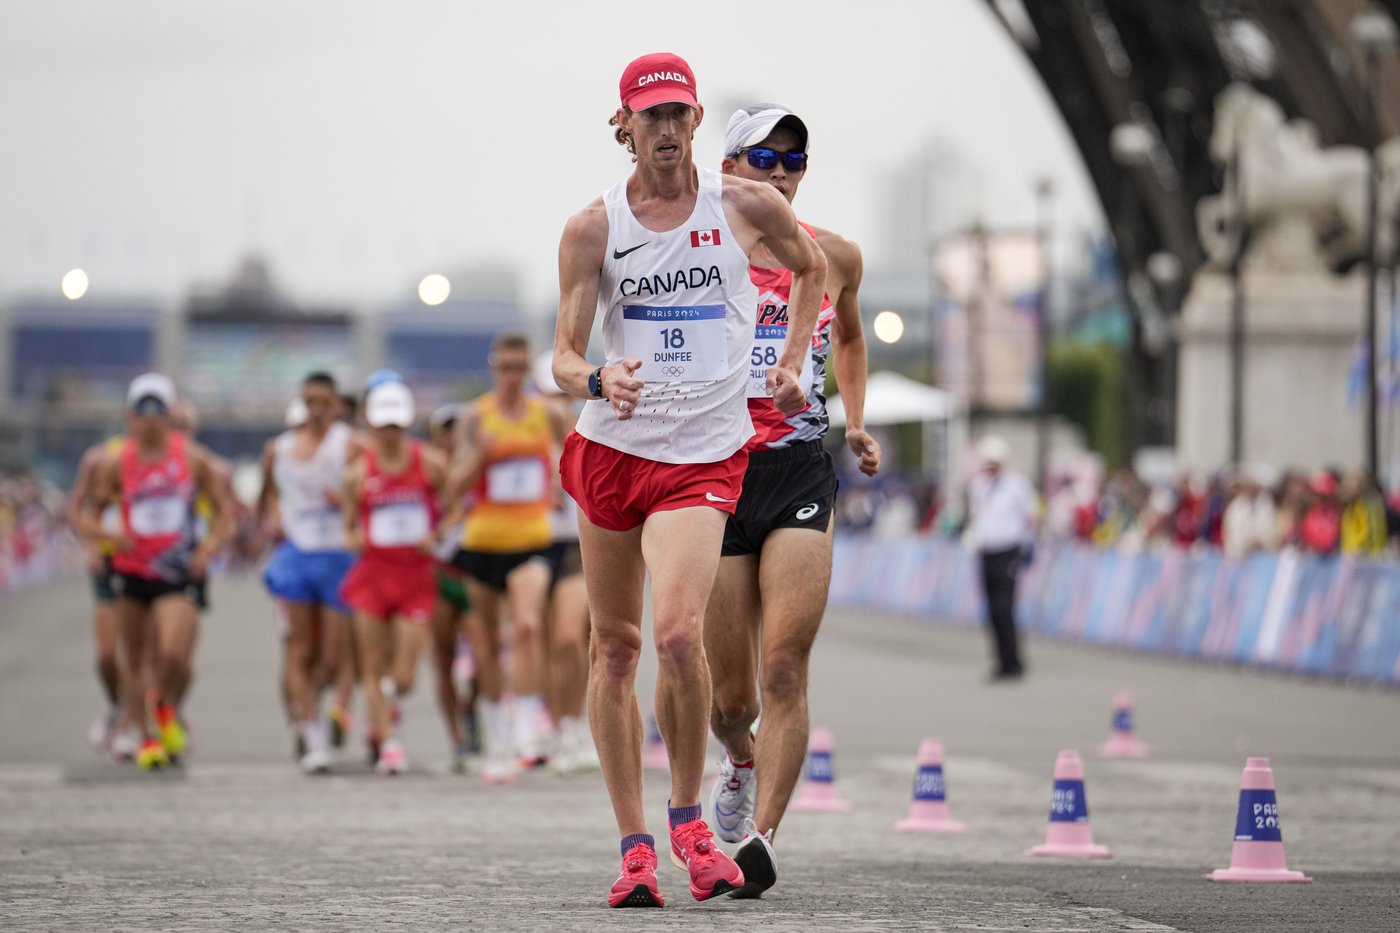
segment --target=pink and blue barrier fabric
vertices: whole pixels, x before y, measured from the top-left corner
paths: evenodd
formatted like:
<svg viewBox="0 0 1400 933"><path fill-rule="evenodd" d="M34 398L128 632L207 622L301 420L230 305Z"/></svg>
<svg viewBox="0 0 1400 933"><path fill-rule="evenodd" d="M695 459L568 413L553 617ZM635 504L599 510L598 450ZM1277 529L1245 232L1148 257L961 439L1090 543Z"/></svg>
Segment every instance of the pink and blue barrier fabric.
<svg viewBox="0 0 1400 933"><path fill-rule="evenodd" d="M1073 641L1344 679L1400 683L1400 565L1393 561L1305 555L1292 551L1226 559L1219 551L1171 549L1130 554L1069 543L1041 544L1021 577L1018 592L1018 621L1023 630ZM985 616L977 557L952 539L931 537L883 540L837 536L831 591L832 603L938 619L960 625L979 625Z"/></svg>

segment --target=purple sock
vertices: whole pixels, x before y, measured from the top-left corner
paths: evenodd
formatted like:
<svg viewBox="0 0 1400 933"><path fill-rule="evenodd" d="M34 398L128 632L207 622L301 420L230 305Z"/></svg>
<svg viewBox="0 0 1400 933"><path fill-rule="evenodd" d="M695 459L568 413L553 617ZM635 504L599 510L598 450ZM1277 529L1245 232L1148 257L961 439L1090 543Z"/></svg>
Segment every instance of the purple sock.
<svg viewBox="0 0 1400 933"><path fill-rule="evenodd" d="M652 835L644 834L635 834L625 837L621 841L621 851L624 858L630 849L639 844L644 845L655 850L655 840Z"/></svg>
<svg viewBox="0 0 1400 933"><path fill-rule="evenodd" d="M669 824L672 829L684 823L696 820L701 818L701 805L698 803L692 806L675 808L668 805Z"/></svg>

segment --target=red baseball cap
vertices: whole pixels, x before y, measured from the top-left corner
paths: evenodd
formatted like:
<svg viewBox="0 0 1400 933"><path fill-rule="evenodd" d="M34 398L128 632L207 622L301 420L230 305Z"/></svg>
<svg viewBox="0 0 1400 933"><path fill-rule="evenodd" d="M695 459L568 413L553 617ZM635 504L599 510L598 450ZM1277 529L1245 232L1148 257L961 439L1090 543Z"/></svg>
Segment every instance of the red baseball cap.
<svg viewBox="0 0 1400 933"><path fill-rule="evenodd" d="M684 59L674 53L660 52L641 56L629 64L623 72L620 83L620 95L623 105L635 112L665 103L681 103L694 107L698 106L694 74Z"/></svg>

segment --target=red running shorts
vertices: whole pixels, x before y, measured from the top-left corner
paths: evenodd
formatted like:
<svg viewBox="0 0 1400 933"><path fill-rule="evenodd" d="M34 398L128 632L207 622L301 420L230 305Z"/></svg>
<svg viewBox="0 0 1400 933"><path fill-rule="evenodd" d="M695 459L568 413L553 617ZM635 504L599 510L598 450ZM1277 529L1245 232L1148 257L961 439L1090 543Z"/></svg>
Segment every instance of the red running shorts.
<svg viewBox="0 0 1400 933"><path fill-rule="evenodd" d="M574 499L592 524L612 531L628 531L640 525L653 513L693 507L711 507L732 515L736 509L748 460L748 451L741 449L726 459L710 463L674 464L651 460L622 452L572 432L566 440L560 462L561 481L564 488Z"/></svg>
<svg viewBox="0 0 1400 933"><path fill-rule="evenodd" d="M388 561L369 556L359 558L346 575L340 590L341 598L354 610L388 622L398 615L413 624L427 624L435 606L438 594L432 559L426 555L421 562Z"/></svg>

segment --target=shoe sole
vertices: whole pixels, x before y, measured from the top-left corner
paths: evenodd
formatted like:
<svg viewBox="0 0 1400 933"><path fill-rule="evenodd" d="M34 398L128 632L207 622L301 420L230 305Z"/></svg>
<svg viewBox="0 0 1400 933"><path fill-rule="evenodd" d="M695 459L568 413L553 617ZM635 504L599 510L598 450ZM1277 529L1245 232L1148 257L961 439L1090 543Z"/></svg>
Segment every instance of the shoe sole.
<svg viewBox="0 0 1400 933"><path fill-rule="evenodd" d="M659 908L664 906L664 902L645 884L637 884L627 896L616 902L609 901L612 908L626 908L645 907Z"/></svg>
<svg viewBox="0 0 1400 933"><path fill-rule="evenodd" d="M759 898L776 883L776 872L772 861L762 847L762 843L754 842L739 849L734 856L734 860L744 874L745 882L743 886L731 892L730 897L737 899L754 899Z"/></svg>
<svg viewBox="0 0 1400 933"><path fill-rule="evenodd" d="M689 889L694 899L698 901L704 901L729 892L738 890L739 886L721 878L714 885L711 890L707 892L702 889L698 889L692 884ZM672 849L671 854L672 863L683 870L689 872L687 864Z"/></svg>

